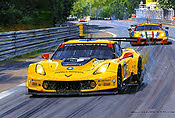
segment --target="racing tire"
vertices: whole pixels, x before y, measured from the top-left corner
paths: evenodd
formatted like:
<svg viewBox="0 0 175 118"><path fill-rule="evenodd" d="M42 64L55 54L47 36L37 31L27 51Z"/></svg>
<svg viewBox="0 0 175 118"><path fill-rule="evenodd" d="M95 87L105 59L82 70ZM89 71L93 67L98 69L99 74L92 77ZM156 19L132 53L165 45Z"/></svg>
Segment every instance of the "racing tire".
<svg viewBox="0 0 175 118"><path fill-rule="evenodd" d="M38 97L38 95L36 94L31 94L32 97Z"/></svg>
<svg viewBox="0 0 175 118"><path fill-rule="evenodd" d="M136 75L136 79L139 87L140 86L141 86L143 80L142 75L142 58L140 57L139 56L137 68L137 73L139 74Z"/></svg>
<svg viewBox="0 0 175 118"><path fill-rule="evenodd" d="M118 67L117 78L117 89L119 94L124 93L128 92L127 91L127 86L124 86L124 84L122 80L122 73L121 66Z"/></svg>
<svg viewBox="0 0 175 118"><path fill-rule="evenodd" d="M33 97L38 97L38 95L36 94L31 93L33 90L28 89L28 94L32 96Z"/></svg>

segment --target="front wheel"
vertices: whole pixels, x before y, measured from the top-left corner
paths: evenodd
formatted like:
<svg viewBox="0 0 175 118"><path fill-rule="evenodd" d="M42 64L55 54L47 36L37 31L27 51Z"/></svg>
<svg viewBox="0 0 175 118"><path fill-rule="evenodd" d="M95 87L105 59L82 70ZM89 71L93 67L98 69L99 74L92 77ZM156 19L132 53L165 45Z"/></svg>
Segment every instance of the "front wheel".
<svg viewBox="0 0 175 118"><path fill-rule="evenodd" d="M117 78L117 87L118 93L126 93L127 91L127 86L123 83L122 78L122 73L121 66L118 67Z"/></svg>

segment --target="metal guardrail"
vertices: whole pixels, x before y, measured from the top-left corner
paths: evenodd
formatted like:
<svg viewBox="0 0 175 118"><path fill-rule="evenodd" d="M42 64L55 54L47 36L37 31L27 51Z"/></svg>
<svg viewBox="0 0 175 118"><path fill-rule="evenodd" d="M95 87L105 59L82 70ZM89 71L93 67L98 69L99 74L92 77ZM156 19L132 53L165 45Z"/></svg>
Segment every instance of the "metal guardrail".
<svg viewBox="0 0 175 118"><path fill-rule="evenodd" d="M173 20L157 19L149 19L148 22L150 22L162 24L175 25L175 21ZM145 18L132 18L130 19L136 21L141 22L147 22L147 19Z"/></svg>
<svg viewBox="0 0 175 118"><path fill-rule="evenodd" d="M63 27L58 27L43 29L32 30L20 31L10 32L0 33L0 61L9 58L14 57L20 55L36 50L43 49L47 49L58 46L59 45L58 41L61 39L78 38L79 36L79 26L75 25L72 25L70 26L67 25Z"/></svg>
<svg viewBox="0 0 175 118"><path fill-rule="evenodd" d="M104 20L104 17L90 17L90 20ZM67 21L78 21L79 18L67 18Z"/></svg>

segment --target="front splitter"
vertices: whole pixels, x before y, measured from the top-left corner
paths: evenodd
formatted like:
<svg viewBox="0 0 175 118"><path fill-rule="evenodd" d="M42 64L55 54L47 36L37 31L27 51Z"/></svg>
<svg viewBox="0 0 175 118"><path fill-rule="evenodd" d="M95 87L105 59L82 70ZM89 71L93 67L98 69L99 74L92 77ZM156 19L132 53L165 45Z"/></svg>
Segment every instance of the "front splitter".
<svg viewBox="0 0 175 118"><path fill-rule="evenodd" d="M86 95L105 95L116 94L119 92L117 91L110 91L112 92L108 91L110 92L86 92L82 93L84 92L78 93L58 93L54 92L56 93L42 92L43 93L39 92L31 92L28 94L35 95L45 95L47 96L54 95L52 96L56 95L60 96L59 95L61 96L65 96L78 95L83 95L81 96Z"/></svg>

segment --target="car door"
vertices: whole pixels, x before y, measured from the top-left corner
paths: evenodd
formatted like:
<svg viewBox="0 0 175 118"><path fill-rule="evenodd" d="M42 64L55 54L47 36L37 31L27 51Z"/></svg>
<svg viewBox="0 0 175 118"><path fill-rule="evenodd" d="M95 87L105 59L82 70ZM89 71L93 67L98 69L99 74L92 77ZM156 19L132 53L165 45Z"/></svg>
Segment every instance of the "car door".
<svg viewBox="0 0 175 118"><path fill-rule="evenodd" d="M125 58L121 60L122 71L122 75L123 79L122 78L123 81L127 79L131 74L131 73L130 69L131 71L130 67L131 68L130 64L131 60L132 62L131 57L127 57L129 58ZM119 58L122 58L124 56L122 54L126 52L123 52L121 46L120 48L120 44L119 46L116 42L114 45L115 49L114 47L115 51L115 55L118 55Z"/></svg>

